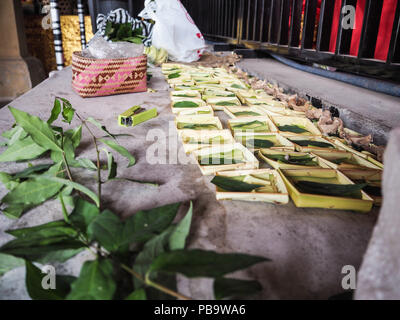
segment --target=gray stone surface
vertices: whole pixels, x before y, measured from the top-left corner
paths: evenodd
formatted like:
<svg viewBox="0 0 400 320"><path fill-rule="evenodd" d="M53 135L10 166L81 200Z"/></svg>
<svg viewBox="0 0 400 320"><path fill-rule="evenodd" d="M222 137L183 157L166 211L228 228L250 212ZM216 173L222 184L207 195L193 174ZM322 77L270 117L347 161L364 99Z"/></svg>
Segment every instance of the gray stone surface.
<svg viewBox="0 0 400 320"><path fill-rule="evenodd" d="M212 177L203 177L195 164L183 153L180 142L174 147L173 140L177 134L172 122L174 118L170 110L168 88L159 71L155 70L150 86L157 93L140 93L84 99L75 94L70 87L71 69L67 67L11 103L15 107L47 119L55 96L66 97L83 117L91 116L103 122L112 133L132 133L134 137L121 137L120 141L137 157L137 164L130 168L120 164L118 175L140 180L161 182L160 187L124 182L111 182L104 186L104 205L123 217L129 216L140 210L183 200L187 206L190 199L194 205L194 218L188 242L190 247L209 249L221 252L239 252L260 255L270 258L273 262L263 263L236 274L240 278L258 279L263 285L263 292L255 298L264 299L325 299L341 291L342 266L351 264L358 268L368 243L376 219L378 208L367 214L344 211L296 208L292 202L283 206L264 203L252 203L236 201L216 201L213 185L209 182ZM28 213L18 220L9 220L0 214L0 246L11 239L3 230L35 225L62 218L58 201L50 201ZM146 160L146 151L154 142L145 140L149 129L158 129L169 137L166 155L173 156L173 149L178 148L178 159L188 164L149 164ZM135 104L158 109L159 117L131 129L119 127L116 120L118 114ZM24 267L6 274L0 282L0 299L23 299L27 297L23 286ZM211 281L202 279L190 280L179 278L179 288L181 292L194 298L212 298ZM85 259L91 259L90 255L82 254L56 269L61 273L78 274L80 265ZM95 160L95 152L85 131L82 146L79 150L79 156ZM93 173L74 169L74 178L95 189ZM10 112L6 107L0 110L0 132L10 128L13 122ZM0 163L0 171L15 172L24 168L26 164ZM5 188L0 185L0 198L6 194ZM116 156L119 162L126 165L126 160Z"/></svg>
<svg viewBox="0 0 400 320"><path fill-rule="evenodd" d="M351 85L298 70L272 59L245 59L238 63L239 67L248 72L261 78L277 84L282 87L298 93L304 97L307 95L321 99L324 105L329 106L334 106L339 109L341 118L347 127L366 135L372 133L376 144L386 144L388 135L391 129L397 127L400 121L400 98L372 91Z"/></svg>
<svg viewBox="0 0 400 320"><path fill-rule="evenodd" d="M385 155L385 167L383 179L383 188L384 202L380 212L378 222L375 228L369 245L364 257L361 268L358 275L358 280L356 294L356 299L400 299L400 244L399 240L400 236L399 194L400 186L400 172L399 168L400 158L400 128L391 132L389 143Z"/></svg>

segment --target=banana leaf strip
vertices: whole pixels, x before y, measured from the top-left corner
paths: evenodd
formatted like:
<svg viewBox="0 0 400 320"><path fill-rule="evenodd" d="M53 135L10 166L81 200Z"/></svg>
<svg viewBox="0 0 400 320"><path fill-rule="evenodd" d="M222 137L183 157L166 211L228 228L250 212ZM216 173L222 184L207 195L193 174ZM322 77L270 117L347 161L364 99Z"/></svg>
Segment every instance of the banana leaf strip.
<svg viewBox="0 0 400 320"><path fill-rule="evenodd" d="M344 197L357 198L361 198L361 190L367 186L367 183L359 184L326 184L308 181L304 181L300 180L295 183L297 187L300 191L304 193L324 195L333 196Z"/></svg>
<svg viewBox="0 0 400 320"><path fill-rule="evenodd" d="M270 148L270 147L274 146L274 143L268 140L262 139L247 139L246 142L246 146L261 148Z"/></svg>
<svg viewBox="0 0 400 320"><path fill-rule="evenodd" d="M241 111L233 113L235 116L260 116L260 114L253 111Z"/></svg>
<svg viewBox="0 0 400 320"><path fill-rule="evenodd" d="M313 147L328 148L335 148L332 144L324 142L319 141L305 140L290 140L289 138L289 140L298 145L303 146Z"/></svg>
<svg viewBox="0 0 400 320"><path fill-rule="evenodd" d="M302 127L297 125L284 125L282 126L278 126L278 128L280 131L296 133L304 133L309 132L309 131Z"/></svg>
<svg viewBox="0 0 400 320"><path fill-rule="evenodd" d="M215 176L211 181L213 184L222 189L227 191L242 192L251 192L251 191L261 187L264 187L264 185L256 184L251 184L243 182L227 177L219 176Z"/></svg>
<svg viewBox="0 0 400 320"><path fill-rule="evenodd" d="M168 79L171 79L180 77L180 72L175 72L177 73L172 73L168 75Z"/></svg>
<svg viewBox="0 0 400 320"><path fill-rule="evenodd" d="M180 101L175 103L174 104L173 108L193 108L198 107L198 104L192 101Z"/></svg>
<svg viewBox="0 0 400 320"><path fill-rule="evenodd" d="M218 102L214 105L223 106L236 106L237 104L233 102L225 101L220 101L222 102Z"/></svg>
<svg viewBox="0 0 400 320"><path fill-rule="evenodd" d="M298 156L279 154L263 154L268 158L277 161L280 163L309 166L318 166L318 164L314 161L312 160L315 158L308 156L310 155Z"/></svg>
<svg viewBox="0 0 400 320"><path fill-rule="evenodd" d="M218 126L214 124L210 124L194 123L178 123L178 129L192 129L196 130L201 129L218 129Z"/></svg>

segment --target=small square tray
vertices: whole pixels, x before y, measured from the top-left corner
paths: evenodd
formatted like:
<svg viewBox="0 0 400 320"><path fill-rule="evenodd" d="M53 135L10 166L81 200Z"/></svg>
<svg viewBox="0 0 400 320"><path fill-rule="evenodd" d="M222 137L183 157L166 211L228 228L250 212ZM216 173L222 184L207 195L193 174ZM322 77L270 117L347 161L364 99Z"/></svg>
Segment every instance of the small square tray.
<svg viewBox="0 0 400 320"><path fill-rule="evenodd" d="M202 107L188 108L172 108L172 112L178 116L184 115L188 116L201 115L205 115L214 116L214 111L211 106L200 106Z"/></svg>
<svg viewBox="0 0 400 320"><path fill-rule="evenodd" d="M194 98L176 97L171 97L171 108L177 108L175 105L180 102L193 102L197 104L197 107L203 106L207 105L206 104L201 98ZM187 108L186 105L185 107L181 107L183 108ZM195 108L197 108L196 107L192 107Z"/></svg>
<svg viewBox="0 0 400 320"><path fill-rule="evenodd" d="M224 191L217 187L216 188L216 200L230 200L253 201L268 202L276 204L287 204L289 201L288 191L287 190L284 182L280 175L276 170L266 169L258 169L256 170L241 170L229 171L217 172L215 176L220 176L231 177L252 174L270 174L274 175L275 181L275 185L279 191L276 193L264 193L244 192L240 192Z"/></svg>
<svg viewBox="0 0 400 320"><path fill-rule="evenodd" d="M240 143L236 143L232 144L216 145L210 147L206 147L198 150L194 150L192 153L203 175L208 175L213 174L220 171L239 170L250 169L258 169L259 163L258 161L252 153ZM231 151L236 149L241 150L245 158L245 162L242 163L230 164L201 165L197 160L199 156L205 156L211 154Z"/></svg>
<svg viewBox="0 0 400 320"><path fill-rule="evenodd" d="M268 164L275 169L302 169L319 168L317 167L324 168L331 168L324 162L323 162L321 158L317 156L310 153L303 153L287 150L260 149L257 154L259 158L266 162ZM313 157L313 162L315 162L317 166L309 166L292 164L282 163L267 157L268 154L280 154L298 156L308 155Z"/></svg>
<svg viewBox="0 0 400 320"><path fill-rule="evenodd" d="M224 112L231 118L247 117L252 116L263 116L267 115L266 111L260 108L255 107L239 106L227 106L224 108ZM248 114L251 113L253 114Z"/></svg>
<svg viewBox="0 0 400 320"><path fill-rule="evenodd" d="M273 136L276 138L280 145L278 146L273 146L268 149L275 150L290 150L294 152L295 148L294 144L292 143L287 139L281 135L277 133L266 133L260 132L262 133L246 132L236 132L234 135L235 140L240 143L241 143L247 148L253 152L258 150L261 149L257 147L255 148L246 144L246 140L250 138L254 139L258 137L269 136Z"/></svg>
<svg viewBox="0 0 400 320"><path fill-rule="evenodd" d="M328 209L351 210L363 212L368 212L371 210L374 200L363 191L361 191L362 197L361 199L356 199L344 197L322 195L303 193L299 191L291 181L289 177L317 177L336 178L342 184L354 184L352 181L339 171L332 169L322 169L278 169L278 171L281 175L285 183L291 197L297 207L323 208Z"/></svg>
<svg viewBox="0 0 400 320"><path fill-rule="evenodd" d="M179 116L175 118L175 123L178 131L180 130L187 129L191 129L189 128L185 128L181 129L177 127L179 123L202 124L212 124L216 125L217 128L212 130L219 130L223 129L221 122L218 117L215 117L207 115L196 115L194 116ZM197 129L192 129L195 130L211 130L208 128L199 128Z"/></svg>
<svg viewBox="0 0 400 320"><path fill-rule="evenodd" d="M263 131L256 131L258 133L261 132L278 132L278 130L275 125L268 116L260 116L256 117L243 117L231 119L228 120L228 125L230 129L233 133L234 134L237 132L249 132L247 133L255 132L254 130L248 129L240 130L236 130L235 131L231 124L249 122L257 121L266 122L269 128L269 130Z"/></svg>
<svg viewBox="0 0 400 320"><path fill-rule="evenodd" d="M344 150L339 149L335 144L328 140L319 136L291 136L287 137L295 146L296 151L301 152L311 152L319 156L324 157L338 157L336 158L344 157L349 153ZM296 140L307 140L326 143L330 144L334 148L326 148L310 146L302 146L296 143Z"/></svg>
<svg viewBox="0 0 400 320"><path fill-rule="evenodd" d="M210 147L216 144L234 144L235 141L228 129L218 130L199 130L183 129L178 132L183 144L184 150L187 153L206 147ZM215 137L222 137L224 143L216 143L212 144L202 143L188 143L187 141L199 142L203 141L203 142Z"/></svg>
<svg viewBox="0 0 400 320"><path fill-rule="evenodd" d="M285 136L320 136L322 135L318 128L308 119L304 117L281 116L272 116L271 118L274 123L278 129L279 133L280 133ZM282 131L277 127L281 126L285 126L283 125L300 125L304 127L309 133L296 133L284 131Z"/></svg>

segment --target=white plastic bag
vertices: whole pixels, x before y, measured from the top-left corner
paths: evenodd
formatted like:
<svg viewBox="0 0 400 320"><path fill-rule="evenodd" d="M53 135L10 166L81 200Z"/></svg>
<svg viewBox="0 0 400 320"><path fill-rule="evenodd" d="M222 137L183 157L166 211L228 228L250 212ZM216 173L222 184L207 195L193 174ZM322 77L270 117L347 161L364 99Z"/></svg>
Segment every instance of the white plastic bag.
<svg viewBox="0 0 400 320"><path fill-rule="evenodd" d="M138 15L146 19L151 19L155 21L152 37L152 45L156 47L165 49L168 53L170 59L174 61L189 62L197 61L200 57L205 48L205 41L200 31L182 4L179 0L146 0L144 10Z"/></svg>

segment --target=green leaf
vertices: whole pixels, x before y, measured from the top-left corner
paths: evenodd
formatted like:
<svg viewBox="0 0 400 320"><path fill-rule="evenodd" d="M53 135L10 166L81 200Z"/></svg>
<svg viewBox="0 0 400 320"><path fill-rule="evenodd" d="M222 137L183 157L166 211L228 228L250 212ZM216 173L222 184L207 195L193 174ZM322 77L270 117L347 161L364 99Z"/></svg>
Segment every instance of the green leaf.
<svg viewBox="0 0 400 320"><path fill-rule="evenodd" d="M196 103L192 101L180 101L175 103L174 103L173 107L176 108L195 108L199 106L198 103Z"/></svg>
<svg viewBox="0 0 400 320"><path fill-rule="evenodd" d="M56 195L63 185L58 181L50 181L46 178L47 179L32 179L25 181L21 183L6 195L1 201L2 203L13 204L20 204L37 205Z"/></svg>
<svg viewBox="0 0 400 320"><path fill-rule="evenodd" d="M147 299L145 290L142 288L141 288L134 291L123 300L145 300Z"/></svg>
<svg viewBox="0 0 400 320"><path fill-rule="evenodd" d="M109 147L116 151L129 160L128 168L134 165L136 161L134 157L128 150L112 140L98 139Z"/></svg>
<svg viewBox="0 0 400 320"><path fill-rule="evenodd" d="M116 288L116 284L113 278L113 268L111 260L96 260L94 261L89 261L85 262L82 268L78 279L72 283L71 288L72 288L70 293L67 297L68 300L112 300Z"/></svg>
<svg viewBox="0 0 400 320"><path fill-rule="evenodd" d="M28 292L30 296L33 300L63 300L66 296L70 290L70 284L74 278L69 276L56 276L55 282L56 288L54 289L44 289L42 285L43 278L48 274L42 272L42 271L29 261L25 261L26 269L26 287Z"/></svg>
<svg viewBox="0 0 400 320"><path fill-rule="evenodd" d="M22 140L18 140L13 144L8 147L0 156L0 162L2 162L28 160L34 159L41 155L49 149L47 149L42 147L37 144L33 141L31 137L27 137Z"/></svg>
<svg viewBox="0 0 400 320"><path fill-rule="evenodd" d="M10 107L9 108L15 119L17 124L23 128L26 132L30 134L33 140L39 145L44 148L49 149L56 151L62 151L61 147L58 144L53 132L48 123L44 122L39 118L35 116L32 116L27 113L17 109Z"/></svg>
<svg viewBox="0 0 400 320"><path fill-rule="evenodd" d="M41 259L45 259L51 253L72 249L79 249L84 247L83 243L75 239L77 236L77 232L64 221L57 221L30 228L25 228L6 231L9 233L17 237L17 238L7 243L0 248L0 252L27 259L33 261L38 261Z"/></svg>
<svg viewBox="0 0 400 320"><path fill-rule="evenodd" d="M173 226L170 226L160 234L147 241L144 246L141 252L137 256L134 263L133 268L135 271L144 277L149 270L154 259L166 251L170 236L174 228ZM134 285L135 283L135 288L139 288L143 286L143 282L139 281L135 278ZM153 273L153 278L155 275Z"/></svg>
<svg viewBox="0 0 400 320"><path fill-rule="evenodd" d="M73 141L72 143L71 139L66 136L63 139L63 148L67 162L72 165L75 161L75 150L73 146ZM51 154L51 159L55 162L63 162L64 160L63 156L63 152L56 151L52 151Z"/></svg>
<svg viewBox="0 0 400 320"><path fill-rule="evenodd" d="M82 133L82 125L80 125L80 126L74 129L67 130L65 133L65 136L69 138L72 143L74 149L76 149L79 145L81 141Z"/></svg>
<svg viewBox="0 0 400 320"><path fill-rule="evenodd" d="M78 228L83 232L86 233L87 229L90 224L100 213L99 208L92 204L86 201L79 197L74 198L74 209L69 216L69 222Z"/></svg>
<svg viewBox="0 0 400 320"><path fill-rule="evenodd" d="M8 190L12 190L17 186L19 185L19 182L14 180L14 178L13 176L9 174L4 172L0 172L0 180Z"/></svg>
<svg viewBox="0 0 400 320"><path fill-rule="evenodd" d="M116 177L117 173L117 164L114 160L114 158L111 152L108 152L107 148L102 150L106 153L108 161L107 160L108 171L108 175L107 179L112 179Z"/></svg>
<svg viewBox="0 0 400 320"><path fill-rule="evenodd" d="M101 214L94 218L88 227L87 232L90 240L95 240L99 242L101 246L105 248L107 251L112 252L118 251L123 240L123 224L119 217L115 215L115 214L108 210L104 210Z"/></svg>
<svg viewBox="0 0 400 320"><path fill-rule="evenodd" d="M61 221L54 221L44 224L32 227L23 228L5 231L10 234L19 239L26 239L41 238L59 236L66 236L74 238L77 236L77 231L64 221L60 220Z"/></svg>
<svg viewBox="0 0 400 320"><path fill-rule="evenodd" d="M21 140L22 140L28 136L28 134L22 127L16 126L15 128L16 130L14 134L12 136L8 142L8 146L9 146L13 145L16 141Z"/></svg>
<svg viewBox="0 0 400 320"><path fill-rule="evenodd" d="M107 134L107 136L111 137L111 138L115 139L116 135L113 134L108 131L105 126L104 126L96 120L94 118L90 117L85 120L95 125L98 129L99 129L103 131L103 132Z"/></svg>
<svg viewBox="0 0 400 320"><path fill-rule="evenodd" d="M55 98L53 107L51 111L51 114L47 122L50 126L58 117L61 112L61 104L59 99Z"/></svg>
<svg viewBox="0 0 400 320"><path fill-rule="evenodd" d="M227 191L240 192L251 192L251 191L264 186L265 185L255 184L251 184L234 179L229 177L219 176L215 176L211 181L213 184L222 189Z"/></svg>
<svg viewBox="0 0 400 320"><path fill-rule="evenodd" d="M137 212L136 214L127 219L125 226L126 232L131 232L130 242L144 242L150 239L155 235L159 234L170 226L174 219L178 211L180 203L175 203L160 207L142 211Z"/></svg>
<svg viewBox="0 0 400 320"><path fill-rule="evenodd" d="M190 206L188 211L185 216L174 229L169 239L169 246L170 250L184 249L185 245L186 239L189 233L192 219L193 208L192 207L192 202L190 202Z"/></svg>
<svg viewBox="0 0 400 320"><path fill-rule="evenodd" d="M43 264L53 263L55 262L62 263L70 259L86 249L85 247L81 247L83 248L71 249L66 249L56 250L43 254L39 257L34 260L37 262Z"/></svg>
<svg viewBox="0 0 400 320"><path fill-rule="evenodd" d="M11 138L21 127L15 125L15 123L14 123L11 129L3 132L2 131L1 136L7 139L11 139Z"/></svg>
<svg viewBox="0 0 400 320"><path fill-rule="evenodd" d="M17 258L11 255L0 253L0 277L7 272L13 269L21 266L24 265L24 260L20 258Z"/></svg>
<svg viewBox="0 0 400 320"><path fill-rule="evenodd" d="M20 217L23 213L34 207L35 207L35 205L19 204L11 204L6 207L7 208L2 209L3 214L9 218L10 219L16 219Z"/></svg>
<svg viewBox="0 0 400 320"><path fill-rule="evenodd" d="M96 165L89 159L85 158L79 158L81 159L77 159L69 163L70 166L72 167L79 168L83 168L91 170L96 171L97 169Z"/></svg>
<svg viewBox="0 0 400 320"><path fill-rule="evenodd" d="M151 271L162 271L168 273L180 273L188 277L221 277L226 274L239 270L244 269L258 263L268 261L268 259L261 257L236 253L228 253L222 254L211 251L208 251L197 249L191 250L176 250L162 254L154 260L151 266Z"/></svg>
<svg viewBox="0 0 400 320"><path fill-rule="evenodd" d="M86 187L80 184L69 180L56 177L52 177L48 176L50 177L38 177L35 179L39 180L50 181L55 183L57 182L64 185L69 186L75 189L80 191L85 194L95 202L95 203L98 207L100 206L100 202L98 196L92 191Z"/></svg>
<svg viewBox="0 0 400 320"><path fill-rule="evenodd" d="M50 163L46 164L42 164L29 167L26 169L13 175L13 178L16 179L22 179L31 177L31 175L35 173L39 173L44 171L47 170L55 164L53 163Z"/></svg>
<svg viewBox="0 0 400 320"><path fill-rule="evenodd" d="M61 98L61 99L63 102L63 111L62 109L63 122L70 124L74 116L75 110L71 105L69 101L65 99Z"/></svg>
<svg viewBox="0 0 400 320"><path fill-rule="evenodd" d="M246 297L251 295L262 290L261 284L257 281L249 280L244 280L228 278L218 278L214 280L214 286L213 284L215 300L218 300L226 298Z"/></svg>

